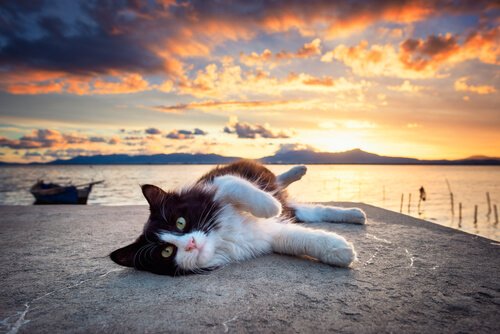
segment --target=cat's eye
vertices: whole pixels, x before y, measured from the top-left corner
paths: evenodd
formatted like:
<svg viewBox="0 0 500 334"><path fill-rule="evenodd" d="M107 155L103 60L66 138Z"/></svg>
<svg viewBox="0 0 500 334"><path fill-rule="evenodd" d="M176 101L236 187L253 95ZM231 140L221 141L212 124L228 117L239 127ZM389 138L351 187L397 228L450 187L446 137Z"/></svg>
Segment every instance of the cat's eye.
<svg viewBox="0 0 500 334"><path fill-rule="evenodd" d="M174 248L173 246L167 246L166 248L162 250L161 255L162 257L167 258L168 258L173 254Z"/></svg>
<svg viewBox="0 0 500 334"><path fill-rule="evenodd" d="M185 218L181 217L179 217L176 222L176 227L181 231L183 231L186 225L186 221Z"/></svg>

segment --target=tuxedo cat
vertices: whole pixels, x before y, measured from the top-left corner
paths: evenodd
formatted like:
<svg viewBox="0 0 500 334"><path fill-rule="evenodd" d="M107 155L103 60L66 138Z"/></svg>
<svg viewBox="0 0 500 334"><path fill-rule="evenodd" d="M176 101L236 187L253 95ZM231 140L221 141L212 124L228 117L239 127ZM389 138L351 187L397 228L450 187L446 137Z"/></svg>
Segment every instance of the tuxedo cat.
<svg viewBox="0 0 500 334"><path fill-rule="evenodd" d="M296 223L301 222L316 222L320 221L365 224L366 216L362 210L355 208L342 208L320 205L295 204L288 200L285 188L291 183L299 180L306 172L306 166L297 166L276 177L273 173L263 166L253 161L242 160L223 167L217 167L202 177L193 185L178 191L165 191L153 185L142 185L142 191L150 207L150 216L144 227L143 232L135 242L109 254L112 260L121 265L164 275L176 275L203 272L224 266L232 262L242 261L273 252L300 256L307 255L334 266L347 267L357 258L353 245L337 234L321 230L308 228Z"/></svg>

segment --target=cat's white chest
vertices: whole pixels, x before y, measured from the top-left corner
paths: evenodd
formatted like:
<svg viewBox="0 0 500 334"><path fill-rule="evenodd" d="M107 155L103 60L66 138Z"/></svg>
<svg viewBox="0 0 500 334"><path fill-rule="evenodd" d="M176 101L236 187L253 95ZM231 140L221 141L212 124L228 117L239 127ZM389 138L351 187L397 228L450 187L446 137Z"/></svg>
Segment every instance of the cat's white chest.
<svg viewBox="0 0 500 334"><path fill-rule="evenodd" d="M230 206L220 216L220 223L216 231L212 232L210 238L213 238L215 245L215 258L219 261L223 258L233 261L240 261L248 259L264 254L272 252L272 230L275 229L276 219L257 219L249 215L239 213Z"/></svg>

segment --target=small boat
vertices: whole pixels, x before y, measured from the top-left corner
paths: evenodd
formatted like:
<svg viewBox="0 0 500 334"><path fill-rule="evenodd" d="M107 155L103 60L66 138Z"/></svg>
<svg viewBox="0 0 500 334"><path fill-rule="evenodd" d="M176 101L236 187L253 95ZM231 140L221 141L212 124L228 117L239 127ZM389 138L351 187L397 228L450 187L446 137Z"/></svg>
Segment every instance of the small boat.
<svg viewBox="0 0 500 334"><path fill-rule="evenodd" d="M53 183L46 183L42 180L40 180L32 186L30 190L31 194L35 197L36 200L34 204L86 204L89 195L93 186L104 182L104 180L77 185L67 185L65 186Z"/></svg>

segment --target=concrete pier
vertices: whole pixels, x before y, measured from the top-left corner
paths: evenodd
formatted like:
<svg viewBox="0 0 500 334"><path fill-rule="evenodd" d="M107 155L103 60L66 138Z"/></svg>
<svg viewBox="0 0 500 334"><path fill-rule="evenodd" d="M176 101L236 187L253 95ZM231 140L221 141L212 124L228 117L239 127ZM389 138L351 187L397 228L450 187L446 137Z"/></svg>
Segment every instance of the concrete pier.
<svg viewBox="0 0 500 334"><path fill-rule="evenodd" d="M500 243L371 206L359 204L367 212L369 220L366 226L321 223L308 226L339 232L355 244L360 261L350 269L335 268L306 259L279 255L271 255L232 265L210 274L171 278L119 267L106 257L114 249L132 241L139 233L149 213L146 206L103 207L99 206L0 206L0 332L17 333L143 333L247 333L316 333L327 332L350 333L438 333L449 332L500 333ZM343 206L359 206L343 202Z"/></svg>

